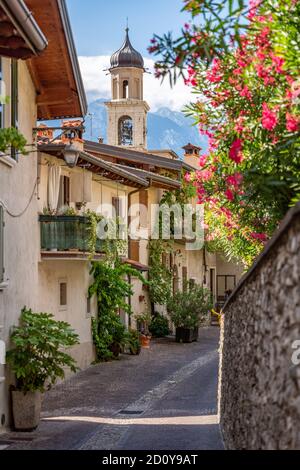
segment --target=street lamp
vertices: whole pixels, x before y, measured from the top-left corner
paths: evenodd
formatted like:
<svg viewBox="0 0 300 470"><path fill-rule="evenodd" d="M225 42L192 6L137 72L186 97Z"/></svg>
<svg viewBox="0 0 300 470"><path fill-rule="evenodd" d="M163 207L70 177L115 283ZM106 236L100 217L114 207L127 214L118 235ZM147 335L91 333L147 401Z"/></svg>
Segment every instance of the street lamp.
<svg viewBox="0 0 300 470"><path fill-rule="evenodd" d="M77 164L80 153L80 152L77 145L74 143L72 143L67 145L63 151L64 160L69 168L74 168Z"/></svg>

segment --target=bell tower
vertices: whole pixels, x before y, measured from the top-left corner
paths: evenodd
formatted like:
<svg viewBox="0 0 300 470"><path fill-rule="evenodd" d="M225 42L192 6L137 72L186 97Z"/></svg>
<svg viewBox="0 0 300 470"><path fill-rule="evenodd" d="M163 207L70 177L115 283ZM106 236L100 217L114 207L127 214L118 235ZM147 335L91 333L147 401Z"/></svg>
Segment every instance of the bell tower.
<svg viewBox="0 0 300 470"><path fill-rule="evenodd" d="M124 146L135 149L147 149L147 114L150 109L148 105L143 99L143 75L145 71L143 58L140 53L135 50L132 45L129 38L129 30L127 27L124 44L119 50L112 55L110 71L111 77L112 100L106 103L108 111L108 144L115 146Z"/></svg>

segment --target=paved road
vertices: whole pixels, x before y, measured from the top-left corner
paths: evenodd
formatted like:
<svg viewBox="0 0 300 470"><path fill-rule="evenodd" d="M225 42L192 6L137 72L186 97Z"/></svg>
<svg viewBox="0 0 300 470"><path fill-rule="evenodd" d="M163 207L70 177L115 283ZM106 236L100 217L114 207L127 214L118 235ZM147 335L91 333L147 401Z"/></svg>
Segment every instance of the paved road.
<svg viewBox="0 0 300 470"><path fill-rule="evenodd" d="M65 383L57 386L45 395L41 426L34 433L21 435L13 433L0 438L0 443L10 441L12 445L8 449L43 449L144 450L188 450L223 449L217 418L217 394L218 348L219 332L218 328L205 328L200 331L199 342L188 345L180 345L169 339L152 341L151 350L143 350L141 356L135 357L125 355L118 361L93 366Z"/></svg>

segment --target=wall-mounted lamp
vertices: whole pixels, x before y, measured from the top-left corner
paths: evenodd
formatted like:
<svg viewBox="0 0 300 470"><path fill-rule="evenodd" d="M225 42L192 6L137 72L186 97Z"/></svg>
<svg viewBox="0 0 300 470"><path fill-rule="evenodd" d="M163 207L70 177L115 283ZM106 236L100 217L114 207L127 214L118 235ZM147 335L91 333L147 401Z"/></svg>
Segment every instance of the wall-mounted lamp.
<svg viewBox="0 0 300 470"><path fill-rule="evenodd" d="M64 159L69 168L74 168L77 164L78 160L80 153L80 152L77 145L74 143L72 143L68 145L67 144L63 152Z"/></svg>

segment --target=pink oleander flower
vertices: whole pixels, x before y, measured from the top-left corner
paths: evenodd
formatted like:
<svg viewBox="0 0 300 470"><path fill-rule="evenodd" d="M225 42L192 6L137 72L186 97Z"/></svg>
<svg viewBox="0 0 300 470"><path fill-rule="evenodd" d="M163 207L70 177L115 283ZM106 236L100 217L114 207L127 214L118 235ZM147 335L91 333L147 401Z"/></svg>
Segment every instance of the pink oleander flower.
<svg viewBox="0 0 300 470"><path fill-rule="evenodd" d="M282 74L284 73L284 70L281 68L284 66L285 62L284 58L279 57L273 54L271 54L272 61L273 65L274 66L277 73Z"/></svg>
<svg viewBox="0 0 300 470"><path fill-rule="evenodd" d="M200 167L204 167L207 163L208 157L207 155L201 155L199 159L199 163Z"/></svg>
<svg viewBox="0 0 300 470"><path fill-rule="evenodd" d="M224 192L225 196L228 200L229 201L231 202L234 201L235 196L234 195L233 191L232 190L228 188L225 192L225 194Z"/></svg>
<svg viewBox="0 0 300 470"><path fill-rule="evenodd" d="M207 169L207 170L196 171L196 175L198 180L202 182L205 181L209 181L213 176L213 172L211 170Z"/></svg>
<svg viewBox="0 0 300 470"><path fill-rule="evenodd" d="M262 122L262 126L266 129L270 131L273 131L276 127L278 122L278 118L277 113L273 111L268 107L267 103L264 102L263 105Z"/></svg>
<svg viewBox="0 0 300 470"><path fill-rule="evenodd" d="M191 182L192 178L190 173L186 173L184 176L185 181L187 182Z"/></svg>
<svg viewBox="0 0 300 470"><path fill-rule="evenodd" d="M249 11L248 18L251 20L256 16L257 12L257 10L259 6L261 0L250 0L249 3Z"/></svg>
<svg viewBox="0 0 300 470"><path fill-rule="evenodd" d="M236 139L233 143L230 149L229 154L230 159L239 164L240 163L243 161L242 146L243 148L242 140L240 139Z"/></svg>
<svg viewBox="0 0 300 470"><path fill-rule="evenodd" d="M226 180L226 181L228 185L233 187L237 190L242 183L243 181L243 175L240 173L236 172L236 173L232 175L227 177Z"/></svg>
<svg viewBox="0 0 300 470"><path fill-rule="evenodd" d="M221 63L219 59L214 59L212 65L211 69L208 71L206 76L207 80L211 82L212 83L218 83L222 80L223 76L222 71L221 73L220 67Z"/></svg>
<svg viewBox="0 0 300 470"><path fill-rule="evenodd" d="M268 238L266 234L262 233L260 233L252 232L250 235L253 239L258 240L264 242L266 242Z"/></svg>
<svg viewBox="0 0 300 470"><path fill-rule="evenodd" d="M286 116L286 127L289 132L297 132L299 129L299 124L300 120L299 117L296 116L289 113L287 113Z"/></svg>
<svg viewBox="0 0 300 470"><path fill-rule="evenodd" d="M247 98L248 100L252 100L252 96L251 92L247 86L245 86L240 92L240 96L243 97Z"/></svg>

